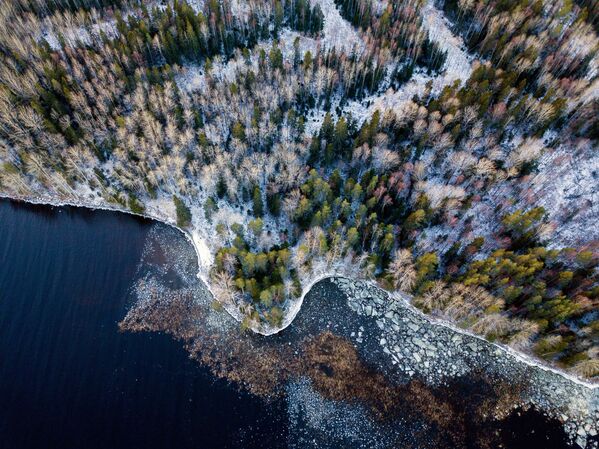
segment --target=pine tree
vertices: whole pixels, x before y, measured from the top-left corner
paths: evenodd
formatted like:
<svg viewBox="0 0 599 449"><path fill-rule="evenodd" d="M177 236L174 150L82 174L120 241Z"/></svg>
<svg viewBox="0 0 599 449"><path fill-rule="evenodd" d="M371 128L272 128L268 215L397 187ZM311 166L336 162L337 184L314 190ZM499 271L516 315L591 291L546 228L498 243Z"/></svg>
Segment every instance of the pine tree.
<svg viewBox="0 0 599 449"><path fill-rule="evenodd" d="M261 191L259 187L257 186L256 186L253 191L252 199L253 205L253 215L256 217L262 217L264 212L264 208L263 204Z"/></svg>

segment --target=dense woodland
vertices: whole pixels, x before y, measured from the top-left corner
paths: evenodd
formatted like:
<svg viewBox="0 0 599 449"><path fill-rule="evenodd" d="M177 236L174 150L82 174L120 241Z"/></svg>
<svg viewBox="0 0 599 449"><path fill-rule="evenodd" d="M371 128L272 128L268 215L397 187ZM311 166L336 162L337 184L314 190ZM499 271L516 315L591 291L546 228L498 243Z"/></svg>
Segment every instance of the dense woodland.
<svg viewBox="0 0 599 449"><path fill-rule="evenodd" d="M342 18L351 24L363 45L350 50L324 42L325 16L318 1L292 0L205 1L199 6L182 1L144 2L129 0L10 0L0 4L0 189L3 194L21 198L45 197L124 208L141 213L171 206L179 227L211 230L216 258L211 274L217 299L234 304L246 313L245 326L261 323L277 326L283 322L286 307L315 273L331 272L373 278L386 288L412 294L418 307L492 339L508 343L589 377L599 376L599 245L593 234L580 233L573 248L552 240L556 229L575 223L582 210L572 210L560 224L543 205L543 191L530 193L529 180L552 175L539 170L540 158L557 150L591 158L597 150L599 135L599 101L591 87L598 74L595 2L445 0L438 3L474 58L470 76L434 91L431 84L396 110L377 110L361 121L352 115L351 101L366 103L402 87L416 72L433 77L445 70L446 54L423 27L420 0L385 1L335 0ZM200 88L190 88L188 78L194 69L200 69Z"/></svg>

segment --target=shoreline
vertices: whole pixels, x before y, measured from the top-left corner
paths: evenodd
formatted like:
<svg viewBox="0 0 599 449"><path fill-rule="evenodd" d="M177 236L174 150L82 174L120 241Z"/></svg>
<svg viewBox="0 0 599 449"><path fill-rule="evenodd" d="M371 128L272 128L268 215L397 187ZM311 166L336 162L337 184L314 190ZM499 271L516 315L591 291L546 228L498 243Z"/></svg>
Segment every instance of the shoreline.
<svg viewBox="0 0 599 449"><path fill-rule="evenodd" d="M472 332L458 327L451 322L425 314L410 303L404 293L387 291L371 280L360 280L371 286L378 289L392 301L398 301L405 307L427 321L431 325L444 327L460 334L469 336L494 346L525 364L560 376L567 380L590 390L597 390L599 386L598 382L584 380L574 375L543 362L524 352L516 350L504 344L489 341L483 337ZM197 277L202 281L212 297L216 298L210 286L206 271L202 268L207 268L200 249L192 231L181 228L165 218L147 214L136 213L127 209L102 205L95 205L65 201L57 201L41 197L35 198L15 197L0 193L0 199L35 205L55 207L71 207L124 213L164 224L181 232L193 247L196 254L198 265ZM313 278L307 286L302 288L302 295L291 304L289 311L285 316L282 326L272 329L268 329L251 327L252 331L260 335L267 336L275 335L291 325L302 307L305 296L311 291L314 285L326 279L343 278L353 281L357 280L336 272L325 272ZM237 321L241 321L239 312L234 305L221 302L225 310ZM198 238L207 247L202 237L198 234Z"/></svg>

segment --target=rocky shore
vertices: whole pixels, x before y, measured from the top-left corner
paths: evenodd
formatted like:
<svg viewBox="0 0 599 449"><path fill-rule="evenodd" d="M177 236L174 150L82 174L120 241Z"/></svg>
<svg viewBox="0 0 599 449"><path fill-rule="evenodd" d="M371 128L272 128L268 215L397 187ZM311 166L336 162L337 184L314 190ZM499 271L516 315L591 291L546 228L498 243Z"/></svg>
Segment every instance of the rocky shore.
<svg viewBox="0 0 599 449"><path fill-rule="evenodd" d="M181 232L193 247L197 261L197 268L196 275L205 283L205 287L212 293L211 282L208 274L213 262L213 254L214 248L209 247L207 235L208 230L203 227L204 223L194 222L189 229L184 229L177 226L173 208L164 198L147 202L145 213L136 213L117 205L106 203L101 197L91 196L83 200L57 200L48 195L17 197L8 196L0 192L0 199L4 199L54 207L81 207L96 210L104 210L124 213L153 220L169 226ZM284 314L282 323L277 326L259 321L251 321L249 325L252 331L263 336L269 336L274 335L290 327L303 306L304 298L315 285L325 279L346 275L343 270L331 269L321 273L313 273L312 278L306 281L299 298L289 299L283 306ZM238 304L228 303L222 303L223 308L237 321L241 322L245 316ZM597 388L599 385L583 381L558 369L548 368L572 381ZM540 366L540 362L529 357L521 360L525 363ZM426 351L432 352L430 347L420 346ZM398 292L394 293L409 302L408 297L402 297ZM458 374L459 370L456 365L454 374ZM511 350L512 354L517 355L517 351ZM377 304L371 304L373 311ZM389 296L387 292L381 291L384 295ZM367 304L365 312L370 311Z"/></svg>
<svg viewBox="0 0 599 449"><path fill-rule="evenodd" d="M216 303L206 288L198 279L195 253L183 236L174 230L157 225L149 242L134 289L136 301L120 326L123 331L166 332L181 340L193 358L210 367L215 375L225 378L260 396L285 398L288 408L292 447L379 447L450 448L465 447L525 447L511 444L504 434L512 432L515 439L530 437L537 448L540 434L553 447L597 447L597 390L551 371L519 359L504 348L440 323L416 310L404 298L392 296L372 283L337 277L326 278L316 284L306 293L301 309L290 326L283 331L267 337L241 330L238 323ZM466 442L473 439L478 443L468 446Z"/></svg>
<svg viewBox="0 0 599 449"><path fill-rule="evenodd" d="M546 368L534 365L517 357L506 349L475 336L460 332L446 325L437 323L410 306L406 299L396 295L391 295L370 283L335 277L334 282L346 296L348 306L357 313L374 319L380 332L376 337L382 351L390 358L393 365L407 377L418 377L430 385L443 384L453 378L468 375L482 370L494 379L511 381L523 385L524 404L513 404L514 407L531 405L560 420L572 439L581 447L597 447L597 435L599 431L599 388L566 377L562 374ZM361 344L366 337L363 331L359 331L353 336L357 344Z"/></svg>
<svg viewBox="0 0 599 449"><path fill-rule="evenodd" d="M271 376L273 385L283 382L298 383L292 378L307 370L302 345L325 332L352 343L358 356L397 385L410 385L414 382L420 382L435 391L452 386L455 382L483 375L490 384L519 386L517 400L506 400L492 412L495 420L507 416L512 410L533 407L562 424L573 443L582 448L598 448L599 390L591 385L537 364L507 349L428 317L412 307L407 298L390 294L371 283L339 277L332 277L315 284L306 294L305 300L292 325L283 331L269 337L240 333L238 324L228 315L218 309L207 289L197 278L198 269L197 248L191 248L189 235L157 225L159 243L155 266L157 271L136 288L140 294L135 317L123 330L164 331L184 340L193 357L200 359L207 354L206 336L210 337L215 356L207 362L226 367L232 348L227 342L233 342L237 345L234 360L238 367L233 370L225 369L219 374L250 386L258 377L249 380L244 377L254 369L250 366L239 372L240 359L260 361L261 354L269 356L260 376ZM318 383L318 376L329 376L330 367L318 365L309 381ZM149 292L155 296L148 302ZM339 383L352 380L338 379ZM172 325L179 320L177 328Z"/></svg>

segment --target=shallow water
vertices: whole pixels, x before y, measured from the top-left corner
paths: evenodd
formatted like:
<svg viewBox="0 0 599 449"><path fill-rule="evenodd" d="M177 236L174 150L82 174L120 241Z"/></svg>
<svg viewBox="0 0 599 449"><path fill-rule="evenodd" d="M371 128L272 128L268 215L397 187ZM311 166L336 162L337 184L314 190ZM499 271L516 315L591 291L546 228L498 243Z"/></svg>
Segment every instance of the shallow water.
<svg viewBox="0 0 599 449"><path fill-rule="evenodd" d="M0 447L5 448L192 448L269 448L286 447L286 408L278 402L268 404L211 375L207 369L190 360L181 344L165 335L146 333L119 333L117 324L125 315L131 301L130 289L138 271L145 242L153 223L117 213L79 209L40 207L18 204L2 200L0 206Z"/></svg>

